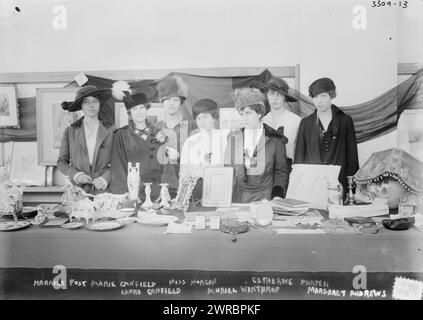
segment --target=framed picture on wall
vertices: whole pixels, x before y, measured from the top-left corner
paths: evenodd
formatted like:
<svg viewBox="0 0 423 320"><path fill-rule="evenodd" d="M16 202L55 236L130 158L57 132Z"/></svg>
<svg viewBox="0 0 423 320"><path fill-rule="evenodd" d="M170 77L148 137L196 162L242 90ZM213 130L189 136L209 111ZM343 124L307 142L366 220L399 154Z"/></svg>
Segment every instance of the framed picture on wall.
<svg viewBox="0 0 423 320"><path fill-rule="evenodd" d="M116 128L120 128L128 124L128 116L127 111L123 102L116 102L115 105L115 124ZM160 103L150 103L151 106L147 113L147 118L150 122L154 123L157 121L163 120L164 118L164 106Z"/></svg>
<svg viewBox="0 0 423 320"><path fill-rule="evenodd" d="M49 166L56 165L59 154L61 140L65 129L73 122L82 116L82 111L74 112L65 111L61 107L61 103L64 101L73 101L79 87L67 87L65 88L38 88L36 94L37 120L38 164L40 165Z"/></svg>
<svg viewBox="0 0 423 320"><path fill-rule="evenodd" d="M20 128L19 121L19 113L18 106L17 102L16 89L14 85L1 85L0 88L0 127L16 128Z"/></svg>

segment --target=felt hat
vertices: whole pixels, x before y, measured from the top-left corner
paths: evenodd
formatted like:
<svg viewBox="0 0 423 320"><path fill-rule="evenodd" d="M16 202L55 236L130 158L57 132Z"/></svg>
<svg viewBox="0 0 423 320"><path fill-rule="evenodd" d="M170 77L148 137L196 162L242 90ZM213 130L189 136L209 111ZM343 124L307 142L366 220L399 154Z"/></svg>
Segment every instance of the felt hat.
<svg viewBox="0 0 423 320"><path fill-rule="evenodd" d="M336 89L334 82L329 78L322 78L315 80L309 87L309 96L313 98L322 93L329 92L327 93L332 92L334 93Z"/></svg>
<svg viewBox="0 0 423 320"><path fill-rule="evenodd" d="M200 113L208 113L212 115L214 119L215 118L218 110L216 102L210 99L203 99L199 100L193 105L192 110L194 121Z"/></svg>
<svg viewBox="0 0 423 320"><path fill-rule="evenodd" d="M89 96L96 97L100 100L100 106L105 101L109 99L112 95L110 88L97 89L97 87L93 85L88 85L79 89L76 94L75 100L72 102L64 101L61 103L62 109L71 112L79 111L82 107L82 101Z"/></svg>
<svg viewBox="0 0 423 320"><path fill-rule="evenodd" d="M244 108L248 106L255 105L260 105L261 108L259 113L264 114L265 112L265 97L263 93L259 89L255 88L237 88L232 92L231 96L234 102L235 107L238 112Z"/></svg>
<svg viewBox="0 0 423 320"><path fill-rule="evenodd" d="M175 97L179 97L182 99L182 103L188 96L188 86L181 77L172 75L168 75L161 80L160 80L157 86L157 89L160 101L161 102L169 98Z"/></svg>
<svg viewBox="0 0 423 320"><path fill-rule="evenodd" d="M152 100L155 96L156 92L154 88L147 84L138 86L135 88L131 89L128 83L124 81L118 81L113 83L112 90L113 96L117 101L123 101L126 109L128 110L135 106L143 104L147 109L151 106L148 102Z"/></svg>
<svg viewBox="0 0 423 320"><path fill-rule="evenodd" d="M290 95L289 91L289 87L285 80L276 77L272 77L266 84L267 92L270 90L275 91L280 93L280 94L285 96L285 101L290 102L297 102L298 100L291 95Z"/></svg>

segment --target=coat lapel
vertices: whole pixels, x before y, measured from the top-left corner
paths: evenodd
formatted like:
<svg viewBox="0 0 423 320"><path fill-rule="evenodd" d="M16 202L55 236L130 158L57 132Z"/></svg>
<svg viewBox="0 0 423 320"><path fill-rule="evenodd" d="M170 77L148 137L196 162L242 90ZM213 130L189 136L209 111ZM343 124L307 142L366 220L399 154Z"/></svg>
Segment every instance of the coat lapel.
<svg viewBox="0 0 423 320"><path fill-rule="evenodd" d="M313 157L313 154L315 158L317 163L322 163L320 153L320 144L319 139L320 139L318 130L317 126L318 124L317 111L315 111L313 115L313 123L314 123L311 136L310 135L311 147L311 153Z"/></svg>
<svg viewBox="0 0 423 320"><path fill-rule="evenodd" d="M95 169L95 166L99 149L101 145L105 139L108 135L108 131L100 122L98 129L96 142L94 152L92 165L93 165Z"/></svg>
<svg viewBox="0 0 423 320"><path fill-rule="evenodd" d="M77 127L76 133L75 135L76 139L79 143L85 152L87 152L87 150L83 125L81 125L78 129Z"/></svg>
<svg viewBox="0 0 423 320"><path fill-rule="evenodd" d="M90 172L89 168L89 164L88 151L86 145L85 135L83 127L83 125L79 126L81 127L76 128L75 133L75 137L76 141L80 144L81 148L80 150L83 150L80 155L81 157L83 168L85 172Z"/></svg>
<svg viewBox="0 0 423 320"><path fill-rule="evenodd" d="M265 130L263 130L263 132L261 136L255 149L254 155L259 155L260 151L265 148L265 144L267 144L269 142L270 138L266 135L265 134Z"/></svg>

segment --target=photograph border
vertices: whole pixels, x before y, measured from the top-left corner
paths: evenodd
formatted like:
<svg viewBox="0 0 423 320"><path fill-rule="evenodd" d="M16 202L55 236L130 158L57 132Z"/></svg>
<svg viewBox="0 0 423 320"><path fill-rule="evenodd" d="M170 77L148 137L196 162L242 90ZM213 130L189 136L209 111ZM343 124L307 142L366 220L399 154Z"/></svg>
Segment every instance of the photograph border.
<svg viewBox="0 0 423 320"><path fill-rule="evenodd" d="M20 118L18 103L16 86L13 84L3 84L3 82L0 86L0 93L4 93L8 95L9 99L10 108L11 108L9 116L0 116L0 128L11 128L20 129L20 121L19 116ZM14 115L16 115L16 119L14 119Z"/></svg>
<svg viewBox="0 0 423 320"><path fill-rule="evenodd" d="M37 112L36 116L37 120L37 130L38 156L38 161L39 165L52 166L56 166L59 154L59 150L48 147L53 138L53 132L47 132L48 126L45 125L47 121L51 121L52 114L49 107L45 103L45 99L47 95L51 95L59 101L56 102L60 103L63 101L72 101L80 87L66 87L64 88L37 88L36 93L36 106Z"/></svg>

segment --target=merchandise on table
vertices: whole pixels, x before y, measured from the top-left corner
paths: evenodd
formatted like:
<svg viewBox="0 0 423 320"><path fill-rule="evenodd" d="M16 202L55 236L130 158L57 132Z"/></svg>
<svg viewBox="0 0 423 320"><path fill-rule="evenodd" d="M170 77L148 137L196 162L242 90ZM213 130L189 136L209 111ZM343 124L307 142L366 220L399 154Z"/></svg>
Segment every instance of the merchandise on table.
<svg viewBox="0 0 423 320"><path fill-rule="evenodd" d="M392 209L396 208L403 197L410 198L414 197L421 205L421 200L423 196L423 163L403 150L395 148L373 153L370 157L357 172L354 177L355 182L357 185L357 196L366 198L370 201L378 196L387 199L389 208Z"/></svg>
<svg viewBox="0 0 423 320"><path fill-rule="evenodd" d="M23 187L21 187L8 181L4 181L0 186L0 216L13 215L16 219L22 214L23 206L22 195L23 197Z"/></svg>
<svg viewBox="0 0 423 320"><path fill-rule="evenodd" d="M286 198L285 199L278 197L274 197L271 202L272 208L275 214L276 213L282 215L301 215L306 213L309 209L310 203L306 201L299 200Z"/></svg>
<svg viewBox="0 0 423 320"><path fill-rule="evenodd" d="M117 222L113 222L109 221L111 222L97 222L86 226L87 228L88 229L94 231L110 231L122 228L123 226L124 225Z"/></svg>
<svg viewBox="0 0 423 320"><path fill-rule="evenodd" d="M0 231L11 231L20 230L28 227L32 224L30 222L26 221L10 221L8 222L0 222Z"/></svg>
<svg viewBox="0 0 423 320"><path fill-rule="evenodd" d="M360 216L361 217L371 217L389 215L389 209L387 204L370 204L368 205L358 205L352 206L334 205L330 205L328 209L329 209L329 218L333 219L336 218L343 218Z"/></svg>

